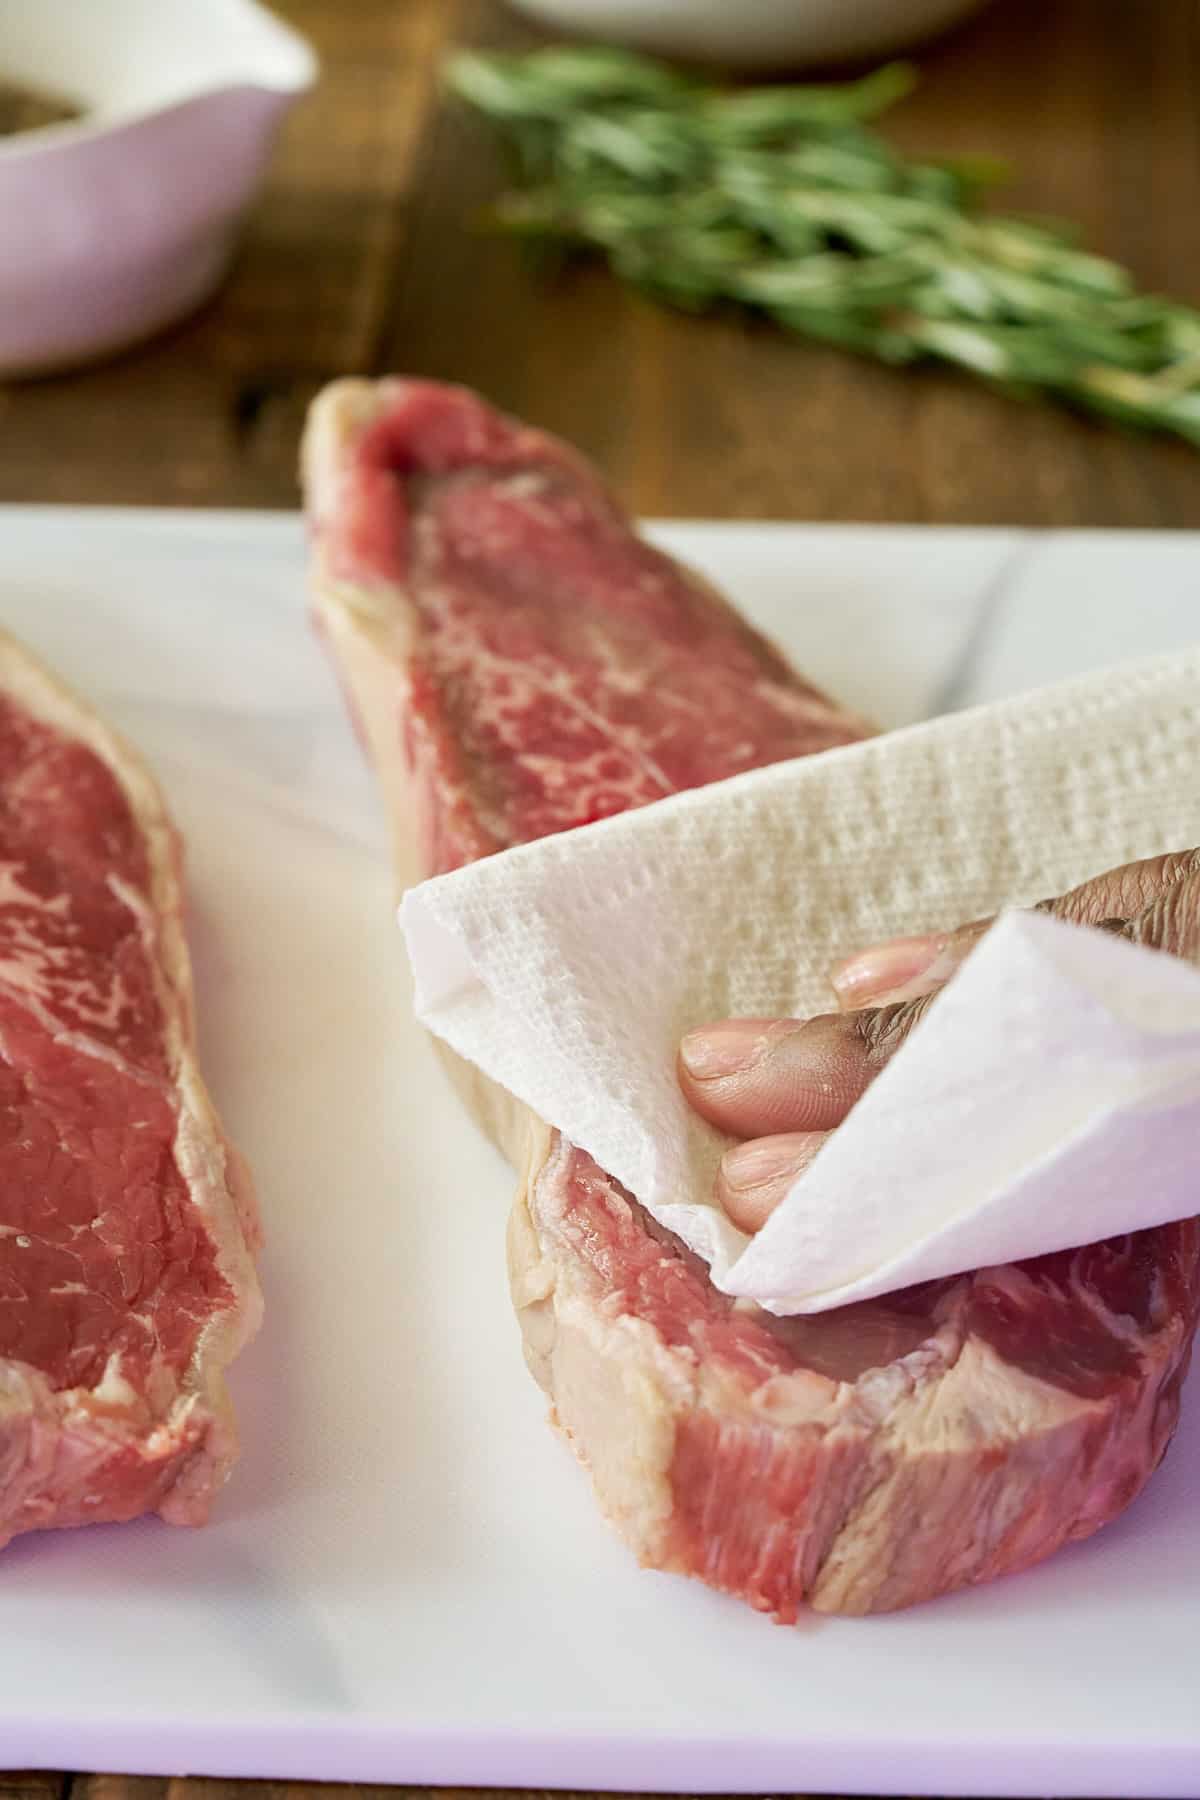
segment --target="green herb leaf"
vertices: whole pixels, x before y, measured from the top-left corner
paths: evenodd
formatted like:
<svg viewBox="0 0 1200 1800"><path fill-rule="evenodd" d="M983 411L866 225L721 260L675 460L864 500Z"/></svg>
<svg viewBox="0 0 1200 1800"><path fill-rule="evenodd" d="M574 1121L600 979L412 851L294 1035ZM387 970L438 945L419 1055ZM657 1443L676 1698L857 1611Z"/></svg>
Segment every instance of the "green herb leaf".
<svg viewBox="0 0 1200 1800"><path fill-rule="evenodd" d="M560 46L523 55L459 53L446 66L450 88L495 124L515 151L523 185L501 197L492 222L547 252L601 254L618 276L665 303L695 311L730 303L758 311L789 331L898 364L932 357L1018 391L1049 393L1123 423L1170 431L1200 446L1200 311L1138 291L1125 269L1076 247L1074 230L1054 221L978 212L980 193L1005 171L981 157L922 163L905 159L867 124L910 90L916 77L909 65L891 64L854 83L724 90L701 84L664 63L619 50Z"/></svg>

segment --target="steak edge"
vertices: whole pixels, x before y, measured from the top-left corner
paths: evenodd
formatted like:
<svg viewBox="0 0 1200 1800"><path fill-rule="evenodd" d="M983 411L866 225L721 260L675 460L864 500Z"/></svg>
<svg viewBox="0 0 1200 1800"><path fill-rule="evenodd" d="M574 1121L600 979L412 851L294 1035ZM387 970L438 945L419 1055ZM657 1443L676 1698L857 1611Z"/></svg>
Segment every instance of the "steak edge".
<svg viewBox="0 0 1200 1800"><path fill-rule="evenodd" d="M257 1328L262 1304L253 1262L259 1227L248 1173L225 1137L196 1064L191 970L184 937L179 845L155 783L133 750L11 638L0 632L0 1148L4 1201L0 1241L0 1544L27 1530L127 1519L151 1511L176 1524L202 1524L235 1458L238 1445L223 1371Z"/></svg>
<svg viewBox="0 0 1200 1800"><path fill-rule="evenodd" d="M697 1576L786 1622L804 1605L850 1615L890 1610L1031 1565L1117 1516L1142 1487L1170 1443L1200 1304L1200 1224L1195 1219L1049 1257L951 1279L807 1319L776 1320L717 1293L702 1266L584 1154L439 1045L464 1100L521 1174L509 1230L510 1280L528 1364L552 1401L552 1415L590 1471L600 1505L645 1565ZM402 884L519 842L752 767L855 740L866 729L806 684L699 579L641 541L592 470L570 449L497 413L464 390L396 379L336 382L313 403L302 460L313 545L313 611L386 794Z"/></svg>

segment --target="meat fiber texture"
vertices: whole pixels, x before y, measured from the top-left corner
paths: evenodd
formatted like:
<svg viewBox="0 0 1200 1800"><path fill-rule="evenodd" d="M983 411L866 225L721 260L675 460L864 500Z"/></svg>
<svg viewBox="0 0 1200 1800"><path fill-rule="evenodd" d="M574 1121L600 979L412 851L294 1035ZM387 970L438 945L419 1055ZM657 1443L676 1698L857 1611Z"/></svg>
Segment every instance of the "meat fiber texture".
<svg viewBox="0 0 1200 1800"><path fill-rule="evenodd" d="M778 1318L718 1293L701 1263L592 1160L469 1066L451 1063L464 1098L521 1172L510 1230L510 1277L529 1364L593 1481L601 1506L645 1564L694 1575L788 1622L803 1605L853 1615L896 1608L1032 1564L1118 1515L1152 1474L1173 1433L1200 1303L1200 1223L1193 1219L1014 1264L950 1277L813 1316ZM867 728L807 685L699 579L641 541L587 464L563 445L501 416L464 390L390 379L333 384L313 405L302 456L313 539L315 614L388 797L402 883L749 769L856 741Z"/></svg>
<svg viewBox="0 0 1200 1800"><path fill-rule="evenodd" d="M157 1514L176 1524L201 1524L237 1453L224 1369L257 1328L261 1301L253 1260L259 1232L248 1174L223 1134L196 1064L191 972L183 933L179 846L155 784L133 751L9 637L0 633L0 1177L4 1198L0 1238L0 1544L20 1532Z"/></svg>

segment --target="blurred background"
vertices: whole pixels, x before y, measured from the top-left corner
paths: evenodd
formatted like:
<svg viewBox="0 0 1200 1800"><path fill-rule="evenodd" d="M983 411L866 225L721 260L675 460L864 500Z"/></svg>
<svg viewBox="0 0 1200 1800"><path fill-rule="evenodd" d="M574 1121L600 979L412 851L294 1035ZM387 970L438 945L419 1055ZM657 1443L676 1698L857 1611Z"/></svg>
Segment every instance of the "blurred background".
<svg viewBox="0 0 1200 1800"><path fill-rule="evenodd" d="M479 215L505 184L506 164L494 130L443 89L444 58L461 47L518 49L550 41L554 32L492 0L275 0L274 12L313 46L320 77L288 112L225 285L187 321L110 361L72 372L0 383L0 500L294 506L297 438L311 394L332 375L400 370L462 380L516 412L569 437L596 458L627 502L643 515L925 522L1187 526L1200 521L1200 450L1176 438L1143 436L1042 403L1022 403L944 367L888 368L731 313L697 318L658 307L595 264L539 269L511 238L478 228ZM1140 286L1200 304L1200 9L1190 0L995 0L912 52L921 80L879 125L893 145L929 157L980 151L1012 165L995 204L1074 220L1088 246L1128 267Z"/></svg>

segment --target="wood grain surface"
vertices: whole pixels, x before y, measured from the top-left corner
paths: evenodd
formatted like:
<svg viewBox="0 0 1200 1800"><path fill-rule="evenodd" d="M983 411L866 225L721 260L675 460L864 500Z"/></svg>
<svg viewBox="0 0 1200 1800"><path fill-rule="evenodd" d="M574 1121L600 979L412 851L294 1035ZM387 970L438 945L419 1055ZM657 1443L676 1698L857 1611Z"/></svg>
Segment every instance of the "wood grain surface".
<svg viewBox="0 0 1200 1800"><path fill-rule="evenodd" d="M274 0L321 54L323 81L290 117L230 282L200 315L147 346L86 372L0 388L0 500L294 506L296 441L307 402L336 373L403 370L469 381L510 409L572 438L600 463L632 508L653 515L1054 525L1187 526L1200 522L1200 452L1012 401L947 372L893 372L735 321L679 318L623 293L603 272L584 268L548 284L525 265L514 245L472 230L472 220L496 189L501 170L487 130L439 96L438 60L453 43L516 44L535 41L495 0ZM1012 160L1017 176L1003 203L1078 219L1091 245L1129 265L1143 282L1200 303L1200 8L1189 0L997 0L979 19L922 55L923 83L886 127L905 147L933 153L980 149ZM336 1787L14 1773L0 1778L0 1800L308 1800ZM360 1800L440 1795L450 1790L358 1788Z"/></svg>
<svg viewBox="0 0 1200 1800"><path fill-rule="evenodd" d="M628 503L648 515L1185 527L1200 521L1200 452L1003 397L949 371L892 371L737 320L681 318L627 295L600 269L578 269L551 283L533 273L516 246L472 228L501 171L488 129L439 95L438 60L452 43L517 44L534 38L494 0L276 0L322 55L323 81L290 117L231 281L201 315L143 348L89 372L0 388L0 499L293 506L296 436L310 395L332 374L397 369L467 380L510 408L571 437L602 464ZM922 84L886 126L907 147L935 153L978 148L1010 160L1017 174L1003 202L1077 219L1091 245L1127 263L1145 283L1200 303L1200 8L1188 0L996 0L979 18L922 55Z"/></svg>

